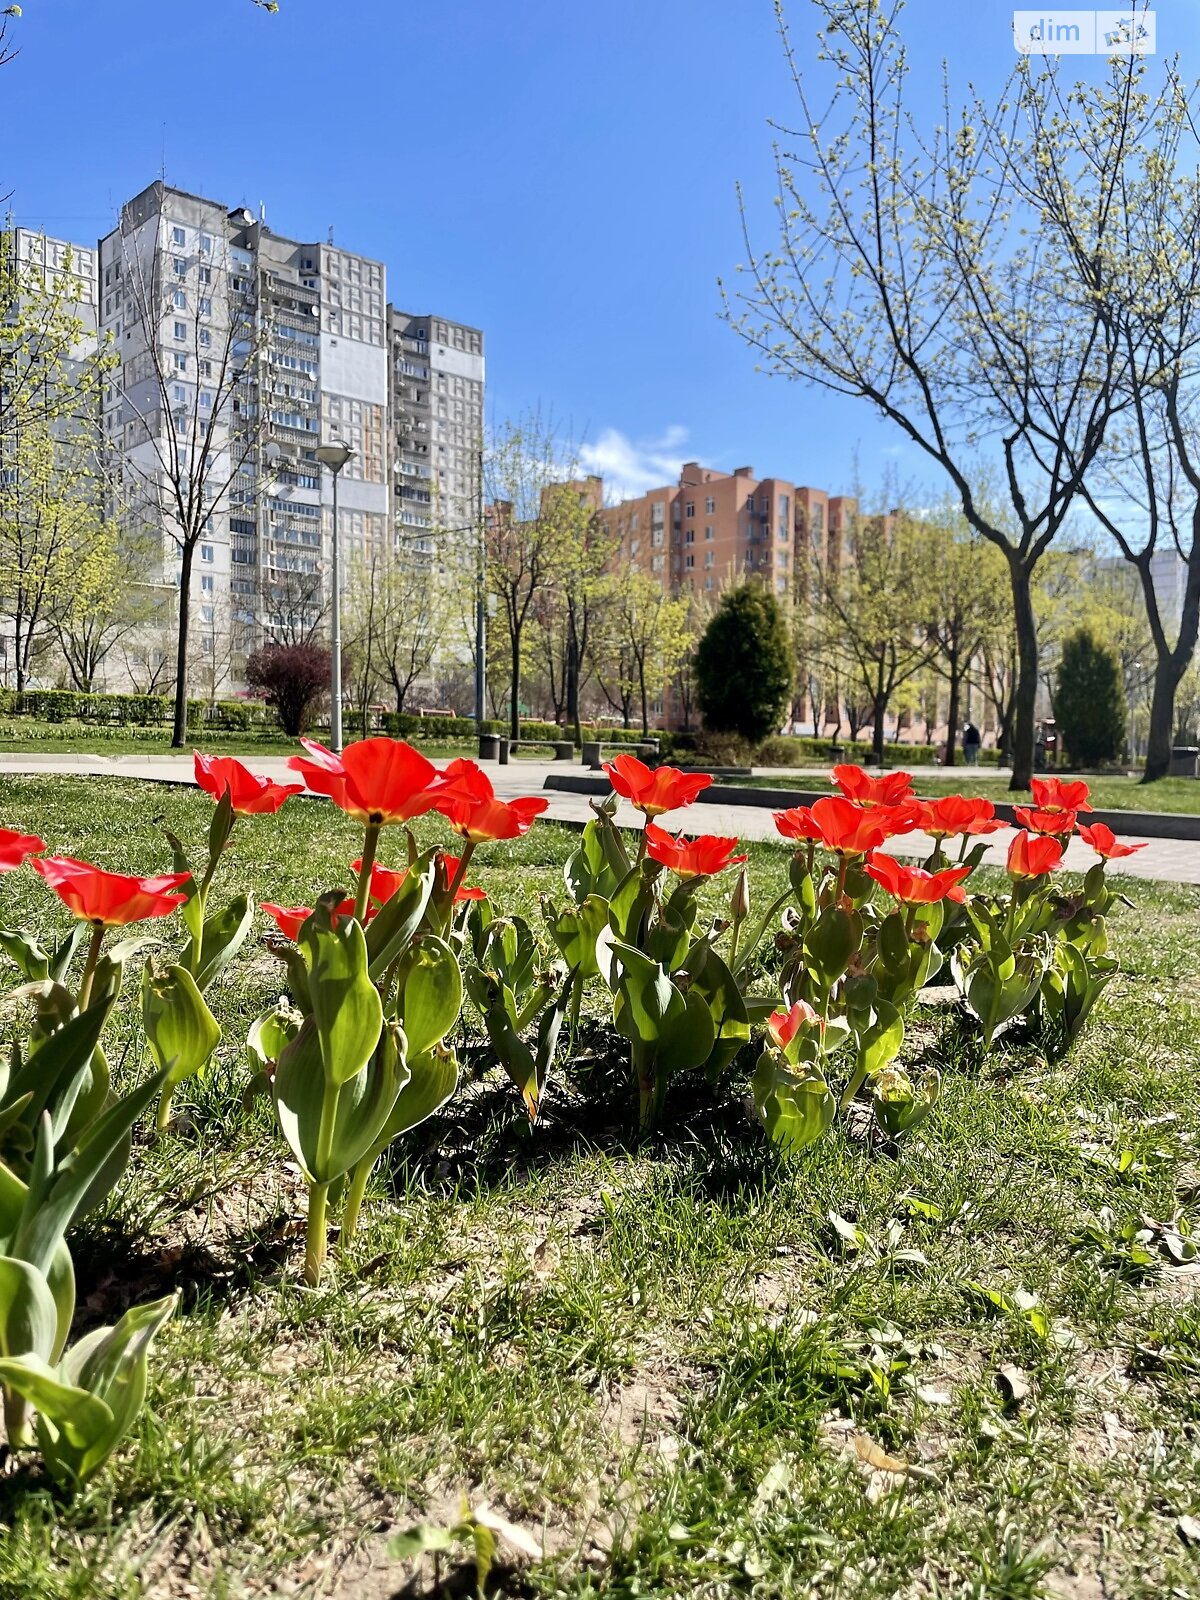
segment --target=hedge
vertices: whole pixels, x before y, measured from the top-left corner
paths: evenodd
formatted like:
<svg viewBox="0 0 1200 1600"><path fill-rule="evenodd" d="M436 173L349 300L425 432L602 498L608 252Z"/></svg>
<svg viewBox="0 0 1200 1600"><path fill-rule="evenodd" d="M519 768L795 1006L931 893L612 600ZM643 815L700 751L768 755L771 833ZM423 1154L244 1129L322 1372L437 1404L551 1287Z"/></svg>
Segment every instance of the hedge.
<svg viewBox="0 0 1200 1600"><path fill-rule="evenodd" d="M125 728L171 725L174 714L174 698L169 696L133 695L99 693L87 694L65 690L24 690L0 689L0 716L26 717L50 724L64 724L72 721ZM200 699L189 699L187 721L190 728L211 727L221 730L240 731L273 725L274 717L270 708L262 704L239 701L221 701L212 706Z"/></svg>

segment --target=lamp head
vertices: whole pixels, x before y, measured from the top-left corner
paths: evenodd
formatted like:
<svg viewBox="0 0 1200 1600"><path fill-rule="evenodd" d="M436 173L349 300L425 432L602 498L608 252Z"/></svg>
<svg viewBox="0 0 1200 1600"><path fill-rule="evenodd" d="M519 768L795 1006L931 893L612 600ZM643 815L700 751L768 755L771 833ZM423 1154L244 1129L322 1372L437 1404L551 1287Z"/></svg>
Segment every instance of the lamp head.
<svg viewBox="0 0 1200 1600"><path fill-rule="evenodd" d="M315 452L317 461L327 467L337 476L355 454L354 450L343 442L335 439L326 444L318 446Z"/></svg>

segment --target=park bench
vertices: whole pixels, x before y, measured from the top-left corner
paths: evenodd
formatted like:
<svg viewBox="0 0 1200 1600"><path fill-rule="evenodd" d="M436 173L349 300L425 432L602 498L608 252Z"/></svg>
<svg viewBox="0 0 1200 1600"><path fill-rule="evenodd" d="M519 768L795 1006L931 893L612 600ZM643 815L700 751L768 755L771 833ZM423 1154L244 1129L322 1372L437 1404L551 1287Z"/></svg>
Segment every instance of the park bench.
<svg viewBox="0 0 1200 1600"><path fill-rule="evenodd" d="M479 760L496 760L500 764L508 764L511 753L529 748L541 748L552 752L552 759L556 761L572 761L574 754L574 745L572 740L551 741L522 738L512 742L506 735L484 734L479 737Z"/></svg>
<svg viewBox="0 0 1200 1600"><path fill-rule="evenodd" d="M644 762L652 764L659 759L659 742L655 739L627 740L584 741L582 757L584 767L594 771L602 770L605 753L609 755L623 751L631 752Z"/></svg>

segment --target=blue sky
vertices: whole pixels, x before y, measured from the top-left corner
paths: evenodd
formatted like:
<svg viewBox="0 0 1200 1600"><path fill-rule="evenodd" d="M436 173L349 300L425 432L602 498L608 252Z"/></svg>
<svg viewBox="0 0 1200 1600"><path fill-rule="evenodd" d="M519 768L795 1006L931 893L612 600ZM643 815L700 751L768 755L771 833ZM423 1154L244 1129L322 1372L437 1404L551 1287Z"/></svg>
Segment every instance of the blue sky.
<svg viewBox="0 0 1200 1600"><path fill-rule="evenodd" d="M842 491L858 476L869 491L889 462L929 483L929 473L865 407L754 372L754 356L720 320L717 283L743 256L734 186L741 181L764 241L772 221L771 115L787 122L795 105L778 53L771 0L285 0L274 17L238 0L27 0L13 31L22 53L0 76L0 101L9 129L1 184L18 222L88 241L109 228L119 205L166 169L169 182L236 204L266 204L269 224L292 237L325 237L387 261L391 299L414 311L435 310L486 329L491 411L502 417L539 404L588 447L591 461L635 488L671 480L683 458L729 469L738 464ZM911 0L904 25L921 82L948 56L956 82L996 87L1012 62L1011 7L994 0ZM1167 0L1158 7L1158 49L1200 54L1200 10L1189 0ZM813 36L809 0L791 0L789 12L798 45Z"/></svg>

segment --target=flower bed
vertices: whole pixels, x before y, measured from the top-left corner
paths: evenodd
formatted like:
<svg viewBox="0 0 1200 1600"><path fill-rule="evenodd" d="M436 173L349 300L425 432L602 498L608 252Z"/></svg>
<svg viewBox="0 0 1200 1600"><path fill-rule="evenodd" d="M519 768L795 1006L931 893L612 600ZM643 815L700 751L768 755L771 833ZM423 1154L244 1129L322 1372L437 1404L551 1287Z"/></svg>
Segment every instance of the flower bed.
<svg viewBox="0 0 1200 1600"><path fill-rule="evenodd" d="M459 1088L460 1064L451 1038L468 999L531 1124L539 1123L555 1064L571 1058L586 994L607 1012L609 1039L625 1053L642 1132L665 1119L674 1082L689 1072L721 1085L742 1050L760 1041L751 1094L764 1131L783 1156L797 1156L854 1106L872 1118L882 1140L901 1142L927 1119L942 1089L936 1066L916 1078L896 1064L920 990L948 971L985 1046L1023 1018L1053 1054L1071 1046L1117 967L1107 950L1105 861L1133 852L1100 824L1087 826L1088 785L1039 779L1010 844L1005 893L968 892L987 835L1002 828L989 801L958 796L918 802L907 773L875 777L852 765L833 769L838 794L777 815L778 832L795 845L786 889L759 911L736 839L674 835L658 819L695 802L712 779L619 757L606 768L613 786L564 868L565 899L542 901L542 930L489 899L487 847L525 835L548 804L541 796L502 802L476 763L458 759L440 770L404 742L382 737L353 744L340 757L310 741L291 763L303 783L272 784L230 758L195 756L196 780L216 802L202 864L171 834L174 871L148 878L49 855L38 836L0 833L0 872L32 866L75 919L74 931L52 951L17 929L0 932L0 947L20 970L33 1022L0 1086L0 1369L9 1446L39 1448L48 1469L66 1489L87 1482L131 1429L142 1399L150 1344L176 1304L166 1295L68 1347L75 1300L67 1230L114 1191L131 1157L131 1129L155 1101L159 1137L172 1138L172 1098L181 1084L207 1072L222 1035L205 992L239 958L255 917L252 896L215 889L240 816L276 815L301 788L325 796L363 829L351 893L330 886L307 907L266 903L288 994L253 1022L245 1045L257 1068L246 1093L265 1097L308 1189L304 1278L320 1282L333 1218L342 1254L351 1249L370 1172L391 1143L443 1107ZM103 1043L128 964L140 964L140 1019L151 1073L118 1095ZM1078 830L1098 857L1079 885L1057 887L1065 839ZM149 953L152 940L123 931L148 920L166 928L177 911L185 934L173 956ZM883 850L886 840L919 830L934 840L927 862L910 868ZM458 854L418 841L412 823L437 814L458 838ZM700 893L725 872L732 885L725 914L701 921ZM646 819L633 848L613 820L620 795ZM380 847L398 839L403 866L384 866Z"/></svg>

